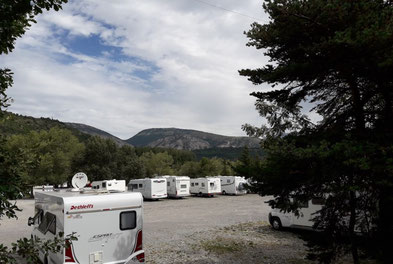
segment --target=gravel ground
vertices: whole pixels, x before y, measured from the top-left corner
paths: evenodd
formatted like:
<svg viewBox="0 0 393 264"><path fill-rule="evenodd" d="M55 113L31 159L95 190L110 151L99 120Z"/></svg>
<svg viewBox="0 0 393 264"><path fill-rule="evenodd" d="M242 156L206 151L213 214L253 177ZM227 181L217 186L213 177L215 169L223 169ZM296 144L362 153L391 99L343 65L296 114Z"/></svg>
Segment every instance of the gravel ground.
<svg viewBox="0 0 393 264"><path fill-rule="evenodd" d="M146 252L146 263L190 263L194 264L201 263L310 263L303 259L306 253L303 241L291 232L278 232L271 229L266 222L269 208L264 202L270 198L252 194L241 196L217 196L213 198L191 197L183 199L166 199L158 201L145 201L144 206L144 248ZM2 219L0 223L0 242L8 246L14 241L23 236L29 236L31 229L27 225L27 218L33 215L34 207L34 200L19 200L17 204L23 211L18 213L19 220Z"/></svg>
<svg viewBox="0 0 393 264"><path fill-rule="evenodd" d="M261 263L278 264L286 263L301 264L314 263L305 259L306 254L306 250L302 240L292 233L275 231L265 222L250 222L202 231L187 235L182 239L167 241L166 243L156 244L146 247L146 263L154 264L163 263L174 263L178 264L183 263L197 264L208 263L208 264L219 263L238 264L236 263L253 264Z"/></svg>

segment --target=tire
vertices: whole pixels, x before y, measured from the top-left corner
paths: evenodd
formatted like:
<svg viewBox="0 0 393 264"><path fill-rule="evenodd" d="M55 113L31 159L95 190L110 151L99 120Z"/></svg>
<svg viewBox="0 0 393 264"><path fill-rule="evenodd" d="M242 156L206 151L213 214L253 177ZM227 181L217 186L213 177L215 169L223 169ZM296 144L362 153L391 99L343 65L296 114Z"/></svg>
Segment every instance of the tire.
<svg viewBox="0 0 393 264"><path fill-rule="evenodd" d="M224 191L226 190L222 191L222 195L226 195L226 191Z"/></svg>
<svg viewBox="0 0 393 264"><path fill-rule="evenodd" d="M271 226L274 227L272 228L276 230L280 230L282 229L282 225L280 219L277 217L273 217L271 221Z"/></svg>

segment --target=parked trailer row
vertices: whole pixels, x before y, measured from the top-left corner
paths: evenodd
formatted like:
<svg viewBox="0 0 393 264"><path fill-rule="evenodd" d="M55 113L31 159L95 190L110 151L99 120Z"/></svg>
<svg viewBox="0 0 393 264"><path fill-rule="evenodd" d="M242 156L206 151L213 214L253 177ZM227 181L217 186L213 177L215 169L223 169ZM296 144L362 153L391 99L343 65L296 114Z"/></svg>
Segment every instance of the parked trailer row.
<svg viewBox="0 0 393 264"><path fill-rule="evenodd" d="M213 177L195 178L191 179L187 176L173 176L165 175L167 176L162 176L151 179L152 178L139 179L131 180L128 185L128 190L141 193L145 199L157 199L169 197L178 198L194 195L211 197L217 194L227 194L238 195L247 193L245 187L247 183L244 177L236 176L223 176Z"/></svg>
<svg viewBox="0 0 393 264"><path fill-rule="evenodd" d="M65 248L57 253L51 253L39 252L39 256L43 263L88 263L92 264L117 263L144 263L144 251L142 247L143 239L142 233L143 221L143 198L150 199L157 199L167 197L183 197L191 194L212 196L222 192L221 183L224 182L225 193L240 194L242 180L235 176L210 177L191 179L186 176L165 176L152 179L139 179L130 181L127 188L133 192L127 192L125 180L108 180L91 182L91 187L86 188L87 176L83 173L77 173L72 180L73 189L55 189L49 192L44 189L36 192L35 199L35 215L29 218L28 224L33 226L32 235L43 240L53 239L61 233L67 236L76 234L77 240L67 240Z"/></svg>

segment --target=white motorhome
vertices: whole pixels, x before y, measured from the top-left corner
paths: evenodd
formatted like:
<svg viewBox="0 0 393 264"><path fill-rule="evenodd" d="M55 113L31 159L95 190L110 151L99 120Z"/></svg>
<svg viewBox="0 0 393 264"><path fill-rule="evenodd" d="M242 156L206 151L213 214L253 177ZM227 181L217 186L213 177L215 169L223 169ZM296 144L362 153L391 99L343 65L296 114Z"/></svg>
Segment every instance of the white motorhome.
<svg viewBox="0 0 393 264"><path fill-rule="evenodd" d="M199 178L191 179L190 182L191 184L190 189L190 193L195 195L213 197L215 193L216 194L220 194L221 192L221 185L220 178L216 177L207 177L203 178Z"/></svg>
<svg viewBox="0 0 393 264"><path fill-rule="evenodd" d="M143 179L138 179L130 180L129 184L128 185L128 190L132 191L133 192L140 192L142 195L144 199L148 199L157 200L161 198L166 198L167 196L167 186L166 179L164 178L156 178L152 179L150 178L147 178Z"/></svg>
<svg viewBox="0 0 393 264"><path fill-rule="evenodd" d="M271 210L268 216L269 221L273 228L277 230L281 229L282 227L301 228L312 228L314 222L311 220L316 216L315 213L320 210L321 210L324 203L324 198L316 198L311 200L304 204L302 204L299 210L300 215L296 216L293 212L285 213L276 208Z"/></svg>
<svg viewBox="0 0 393 264"><path fill-rule="evenodd" d="M28 224L33 226L32 235L44 240L51 239L63 232L65 236L75 233L77 241L67 240L67 247L57 254L51 252L47 257L40 251L40 259L45 263L57 264L62 263L92 263L97 264L112 263L144 263L144 252L142 248L143 202L142 196L138 193L124 192L118 193L100 192L90 189L91 190L77 191L65 190L49 192L37 191L35 197L35 216L30 218Z"/></svg>
<svg viewBox="0 0 393 264"><path fill-rule="evenodd" d="M53 185L42 185L40 186L33 186L32 189L31 193L34 198L36 192L38 191L42 191L46 192L55 190Z"/></svg>
<svg viewBox="0 0 393 264"><path fill-rule="evenodd" d="M91 184L92 189L104 190L111 191L125 192L127 190L126 185L126 181L124 180L118 180L114 179L112 180L94 181Z"/></svg>
<svg viewBox="0 0 393 264"><path fill-rule="evenodd" d="M219 177L221 181L221 190L223 195L228 194L237 195L246 194L248 190L244 187L247 185L247 181L244 177L236 176L219 176Z"/></svg>
<svg viewBox="0 0 393 264"><path fill-rule="evenodd" d="M184 197L192 195L190 193L190 178L187 176L171 176L165 175L167 176L161 176L166 179L167 183L167 191L168 197L177 198L178 198Z"/></svg>

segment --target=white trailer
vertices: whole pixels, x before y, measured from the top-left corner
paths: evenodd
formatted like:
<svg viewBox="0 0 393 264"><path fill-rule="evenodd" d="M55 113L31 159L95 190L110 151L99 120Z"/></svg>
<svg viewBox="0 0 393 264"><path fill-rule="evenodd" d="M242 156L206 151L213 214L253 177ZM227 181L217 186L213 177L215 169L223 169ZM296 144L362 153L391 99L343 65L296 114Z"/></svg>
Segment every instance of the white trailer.
<svg viewBox="0 0 393 264"><path fill-rule="evenodd" d="M70 240L66 242L68 246L58 253L51 253L46 257L40 251L40 258L43 263L55 264L64 263L86 263L90 264L119 263L144 263L144 251L142 247L143 203L142 196L138 193L125 192L119 193L98 192L91 190L77 191L65 190L49 192L36 192L35 199L35 216L30 218L28 224L33 226L32 234L43 240L52 239L61 232L66 236L75 232L76 241Z"/></svg>
<svg viewBox="0 0 393 264"><path fill-rule="evenodd" d="M191 184L190 189L190 193L195 195L213 197L215 193L216 194L220 194L221 192L221 185L220 178L216 177L207 177L203 178L199 178L191 179L190 182Z"/></svg>
<svg viewBox="0 0 393 264"><path fill-rule="evenodd" d="M223 195L228 194L237 195L246 194L247 192L246 186L247 184L245 177L235 176L219 176L219 177L221 181L221 190Z"/></svg>
<svg viewBox="0 0 393 264"><path fill-rule="evenodd" d="M273 228L277 230L281 229L283 227L297 228L301 228L312 229L314 222L311 220L316 216L315 213L320 210L321 210L324 203L324 198L316 198L311 200L306 203L302 204L299 210L300 215L296 216L293 212L287 213L282 212L276 208L271 210L268 216L269 221Z"/></svg>
<svg viewBox="0 0 393 264"><path fill-rule="evenodd" d="M192 195L190 193L190 178L187 176L173 176L165 175L167 176L162 176L162 178L165 178L167 182L167 191L168 197L177 198L178 198L184 197Z"/></svg>
<svg viewBox="0 0 393 264"><path fill-rule="evenodd" d="M133 192L140 192L142 195L144 199L150 199L157 200L161 198L166 198L167 196L167 186L166 179L164 178L157 178L153 179L149 178L144 178L146 179L138 179L130 180L130 181L128 185L128 190L132 191Z"/></svg>
<svg viewBox="0 0 393 264"><path fill-rule="evenodd" d="M101 190L111 191L124 192L127 190L126 185L126 181L124 180L119 180L113 179L113 180L93 181L91 184L92 189Z"/></svg>

